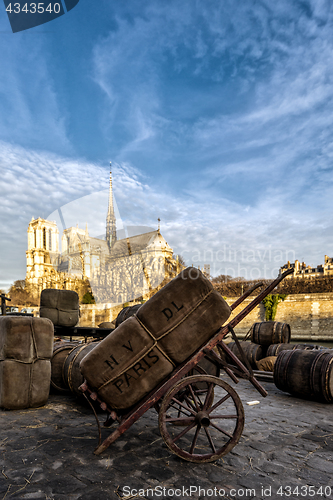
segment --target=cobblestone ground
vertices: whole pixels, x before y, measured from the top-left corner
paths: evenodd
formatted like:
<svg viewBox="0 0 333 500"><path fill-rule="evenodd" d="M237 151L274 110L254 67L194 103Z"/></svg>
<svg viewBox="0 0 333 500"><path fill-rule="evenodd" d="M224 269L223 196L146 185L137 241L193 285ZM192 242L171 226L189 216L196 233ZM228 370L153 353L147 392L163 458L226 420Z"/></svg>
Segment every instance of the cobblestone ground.
<svg viewBox="0 0 333 500"><path fill-rule="evenodd" d="M191 464L170 453L159 433L156 410L150 410L120 438L100 456L94 456L93 451L97 441L97 431L94 417L89 409L79 405L74 398L62 395L51 395L47 405L41 408L17 411L0 411L0 499L108 500L121 498L206 499L210 498L261 499L303 498L316 499L333 498L333 434L332 405L301 400L281 392L271 383L262 383L270 395L263 399L248 381L241 381L238 385L234 385L244 404L246 419L244 431L238 445L226 456L214 463L204 464ZM250 407L247 402L259 399L259 404ZM110 431L105 428L103 434L105 438Z"/></svg>

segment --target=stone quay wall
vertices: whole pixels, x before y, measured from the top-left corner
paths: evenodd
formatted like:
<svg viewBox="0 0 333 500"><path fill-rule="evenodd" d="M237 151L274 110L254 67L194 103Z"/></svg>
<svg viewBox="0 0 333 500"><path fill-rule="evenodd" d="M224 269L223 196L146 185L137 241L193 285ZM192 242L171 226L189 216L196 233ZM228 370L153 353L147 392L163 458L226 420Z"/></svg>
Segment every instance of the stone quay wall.
<svg viewBox="0 0 333 500"><path fill-rule="evenodd" d="M290 324L291 330L291 340L324 341L333 342L333 293L317 293L315 294L302 294L288 295L286 299L278 304L275 321L284 322ZM247 317L243 319L235 329L235 331L240 338L243 338L249 330L252 324L256 322L261 322L265 320L265 309L263 304L259 304ZM248 298L234 311L232 317L236 315L251 302L252 298ZM236 301L237 297L226 299L229 305Z"/></svg>
<svg viewBox="0 0 333 500"><path fill-rule="evenodd" d="M291 327L292 340L322 341L333 342L333 293L318 293L316 294L302 294L288 295L286 299L278 304L275 321L289 323ZM107 321L114 321L122 308L122 305L104 304L80 305L80 319L79 326L97 326L101 323ZM243 319L235 329L235 331L240 338L244 338L254 322L261 322L265 320L265 309L263 304L259 304L250 314ZM236 315L252 301L250 296L234 311L232 317ZM229 305L236 301L238 297L226 299Z"/></svg>
<svg viewBox="0 0 333 500"><path fill-rule="evenodd" d="M101 323L106 322L110 322L114 321L119 313L123 309L122 305L116 305L105 303L107 304L80 304L80 317L78 326L91 327L97 327Z"/></svg>

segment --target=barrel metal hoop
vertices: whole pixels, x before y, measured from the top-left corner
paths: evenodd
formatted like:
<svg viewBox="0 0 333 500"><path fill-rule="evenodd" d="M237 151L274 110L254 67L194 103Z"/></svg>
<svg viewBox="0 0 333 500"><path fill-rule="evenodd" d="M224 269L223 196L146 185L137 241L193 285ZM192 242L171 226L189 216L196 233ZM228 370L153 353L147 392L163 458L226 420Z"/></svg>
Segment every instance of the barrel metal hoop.
<svg viewBox="0 0 333 500"><path fill-rule="evenodd" d="M281 363L282 361L282 357L285 356L286 360L286 361L283 372L283 387L286 387L287 385L287 374L289 365L291 361L291 359L295 351L291 350L291 351L286 350L288 351L283 351L287 353L288 354L283 354L281 357Z"/></svg>
<svg viewBox="0 0 333 500"><path fill-rule="evenodd" d="M321 381L322 389L321 391L323 396L327 402L332 402L333 400L333 395L331 391L330 383L329 383L333 366L333 355L330 354L326 352L324 352L320 354L322 354L324 358L323 361L321 369Z"/></svg>
<svg viewBox="0 0 333 500"><path fill-rule="evenodd" d="M72 368L75 361L77 357L81 352L83 350L90 344L83 344L85 345L81 346L75 354L73 358L70 362L68 368L68 372L67 381L71 392L75 392L75 390L73 386L71 378L72 372ZM78 346L73 349L70 352L68 356L76 349L77 349ZM65 365L66 359L63 366L63 370L65 369Z"/></svg>

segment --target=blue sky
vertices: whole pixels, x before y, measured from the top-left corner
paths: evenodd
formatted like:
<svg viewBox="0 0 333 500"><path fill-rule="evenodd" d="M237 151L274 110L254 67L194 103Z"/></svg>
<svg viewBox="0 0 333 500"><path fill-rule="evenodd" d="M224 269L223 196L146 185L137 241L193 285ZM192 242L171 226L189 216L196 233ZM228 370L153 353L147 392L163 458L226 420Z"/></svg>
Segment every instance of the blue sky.
<svg viewBox="0 0 333 500"><path fill-rule="evenodd" d="M32 217L47 217L63 205L73 206L71 225L88 218L90 231L100 235L105 223L109 160L113 161L115 198L117 203L120 224L157 227L157 218L161 217L161 232L175 252L184 255L187 264L210 264L213 275L224 273L251 278L274 277L282 264L296 258L314 266L323 262L325 253L333 257L332 184L333 126L333 7L329 0L296 1L176 0L82 1L67 14L45 25L13 34L4 7L0 5L0 133L1 235L0 288L25 276L26 229Z"/></svg>

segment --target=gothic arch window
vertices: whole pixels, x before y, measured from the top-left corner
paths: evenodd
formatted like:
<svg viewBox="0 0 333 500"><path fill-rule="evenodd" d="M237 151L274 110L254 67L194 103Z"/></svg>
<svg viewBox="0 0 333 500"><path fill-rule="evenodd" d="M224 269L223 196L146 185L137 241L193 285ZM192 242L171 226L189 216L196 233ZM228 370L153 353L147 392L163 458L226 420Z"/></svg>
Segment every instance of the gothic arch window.
<svg viewBox="0 0 333 500"><path fill-rule="evenodd" d="M48 247L49 245L49 250L52 251L52 233L50 228L49 230L49 243Z"/></svg>
<svg viewBox="0 0 333 500"><path fill-rule="evenodd" d="M34 229L34 246L36 249L37 245L37 238L36 229Z"/></svg>
<svg viewBox="0 0 333 500"><path fill-rule="evenodd" d="M43 248L46 249L46 228L43 228Z"/></svg>

